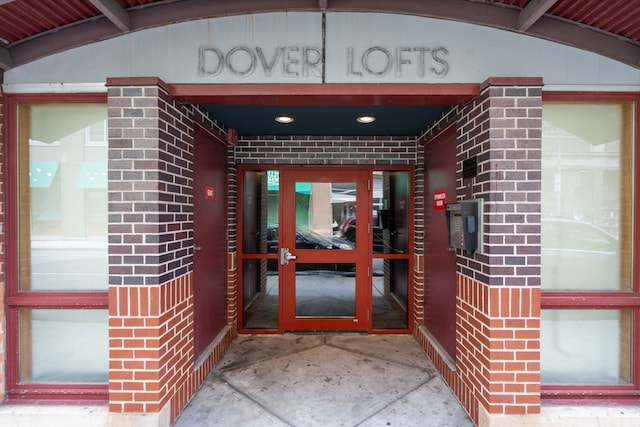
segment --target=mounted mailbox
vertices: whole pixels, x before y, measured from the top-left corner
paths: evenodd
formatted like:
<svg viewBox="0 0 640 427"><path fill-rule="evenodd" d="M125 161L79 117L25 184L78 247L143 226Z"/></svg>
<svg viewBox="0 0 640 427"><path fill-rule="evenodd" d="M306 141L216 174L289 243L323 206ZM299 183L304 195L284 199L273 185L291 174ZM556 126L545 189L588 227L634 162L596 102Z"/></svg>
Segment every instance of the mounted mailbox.
<svg viewBox="0 0 640 427"><path fill-rule="evenodd" d="M475 199L446 204L446 214L449 243L450 247L462 249L468 254L476 252L482 253L482 237L483 199Z"/></svg>

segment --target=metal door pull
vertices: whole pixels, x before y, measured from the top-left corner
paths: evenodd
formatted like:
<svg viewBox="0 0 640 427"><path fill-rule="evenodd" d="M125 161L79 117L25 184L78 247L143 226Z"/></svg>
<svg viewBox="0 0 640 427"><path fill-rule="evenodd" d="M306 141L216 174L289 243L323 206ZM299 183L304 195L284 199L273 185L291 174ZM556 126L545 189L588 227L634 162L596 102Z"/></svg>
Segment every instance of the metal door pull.
<svg viewBox="0 0 640 427"><path fill-rule="evenodd" d="M297 256L295 256L290 253L288 248L281 248L280 253L280 264L283 265L288 265L290 260L295 260Z"/></svg>

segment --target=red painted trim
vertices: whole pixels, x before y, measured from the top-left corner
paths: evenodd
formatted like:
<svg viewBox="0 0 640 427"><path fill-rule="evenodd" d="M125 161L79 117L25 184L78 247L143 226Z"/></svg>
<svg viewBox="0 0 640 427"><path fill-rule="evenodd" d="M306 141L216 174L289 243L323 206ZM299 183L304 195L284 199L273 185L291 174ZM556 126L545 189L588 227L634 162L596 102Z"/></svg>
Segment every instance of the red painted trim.
<svg viewBox="0 0 640 427"><path fill-rule="evenodd" d="M633 292L578 292L574 293L568 292L563 292L543 291L541 298L541 306L544 308L554 309L590 307L596 307L600 309L632 309L640 307L640 296Z"/></svg>
<svg viewBox="0 0 640 427"><path fill-rule="evenodd" d="M151 76L147 77L115 77L107 78L106 83L106 87L119 86L157 86L162 87L165 91L169 92L170 86L168 85L161 79L158 77Z"/></svg>
<svg viewBox="0 0 640 427"><path fill-rule="evenodd" d="M415 188L414 175L414 168L409 166L391 166L387 165L354 167L350 166L302 165L291 166L281 165L240 165L238 169L238 200L241 200L244 189L244 171L288 170L294 172L298 169L303 168L308 171L315 169L319 171L342 170L359 170L367 172L370 178L373 171L406 171L410 174L409 185L409 194L414 194ZM372 313L366 328L353 328L357 330L364 330L371 334L412 334L414 327L413 317L414 297L413 275L415 259L414 244L414 226L412 222L409 227L409 248L413 248L406 254L373 254L373 250L369 247L367 257L382 259L405 259L408 264L408 268L407 329L374 329ZM243 287L239 285L237 294L238 308L237 324L239 333L244 334L280 334L284 332L283 319L285 317L283 301L283 292L279 292L279 320L277 329L254 329L244 328L243 295ZM278 254L266 253L243 253L242 237L243 229L243 204L239 202L237 215L238 257L238 283L243 283L243 273L242 262L247 259L279 259ZM307 328L311 330L345 330L344 321L331 319L296 319L296 330L301 330ZM413 218L415 214L415 203L409 203L409 218ZM366 308L372 309L371 296L366 302ZM328 172L333 177L335 173ZM282 208L279 215L283 214Z"/></svg>
<svg viewBox="0 0 640 427"><path fill-rule="evenodd" d="M481 88L483 90L491 86L543 86L543 77L490 77L482 83Z"/></svg>
<svg viewBox="0 0 640 427"><path fill-rule="evenodd" d="M7 305L10 307L37 309L42 308L72 309L77 308L108 309L108 291L103 292L18 292L13 296L7 297Z"/></svg>
<svg viewBox="0 0 640 427"><path fill-rule="evenodd" d="M479 84L436 84L432 85L418 84L223 84L202 85L198 84L170 84L170 94L181 102L188 103L209 103L235 105L270 105L274 104L305 105L445 105L464 104L478 95L480 88Z"/></svg>
<svg viewBox="0 0 640 427"><path fill-rule="evenodd" d="M615 92L607 91L585 92L570 91L566 92L558 92L554 91L550 92L543 91L542 95L543 101L561 101L565 102L578 101L591 102L600 101L614 101L618 102L623 101L627 101L636 102L636 117L640 114L638 110L640 107L640 94L631 92ZM636 141L638 141L640 134L636 128Z"/></svg>

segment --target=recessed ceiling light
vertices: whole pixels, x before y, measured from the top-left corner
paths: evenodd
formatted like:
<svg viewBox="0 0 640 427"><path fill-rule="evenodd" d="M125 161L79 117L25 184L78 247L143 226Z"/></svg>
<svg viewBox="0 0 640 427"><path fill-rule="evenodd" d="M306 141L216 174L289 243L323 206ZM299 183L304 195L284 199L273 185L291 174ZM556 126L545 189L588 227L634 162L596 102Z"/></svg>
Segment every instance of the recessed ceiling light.
<svg viewBox="0 0 640 427"><path fill-rule="evenodd" d="M356 119L356 122L366 124L374 122L376 119L375 117L371 116L361 116Z"/></svg>
<svg viewBox="0 0 640 427"><path fill-rule="evenodd" d="M276 118L275 116L275 121L277 121L279 123L286 124L291 123L294 121L293 117L287 116L277 116Z"/></svg>

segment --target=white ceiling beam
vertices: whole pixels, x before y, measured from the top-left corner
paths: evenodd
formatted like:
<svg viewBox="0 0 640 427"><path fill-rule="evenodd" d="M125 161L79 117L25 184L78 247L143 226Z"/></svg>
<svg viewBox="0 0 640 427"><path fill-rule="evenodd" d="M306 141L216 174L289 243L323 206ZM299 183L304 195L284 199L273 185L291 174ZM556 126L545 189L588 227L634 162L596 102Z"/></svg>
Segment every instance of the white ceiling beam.
<svg viewBox="0 0 640 427"><path fill-rule="evenodd" d="M123 32L131 31L131 23L129 15L127 11L121 7L119 3L115 0L89 0L92 4Z"/></svg>
<svg viewBox="0 0 640 427"><path fill-rule="evenodd" d="M523 8L518 17L517 28L520 31L526 31L546 13L558 0L532 0Z"/></svg>

